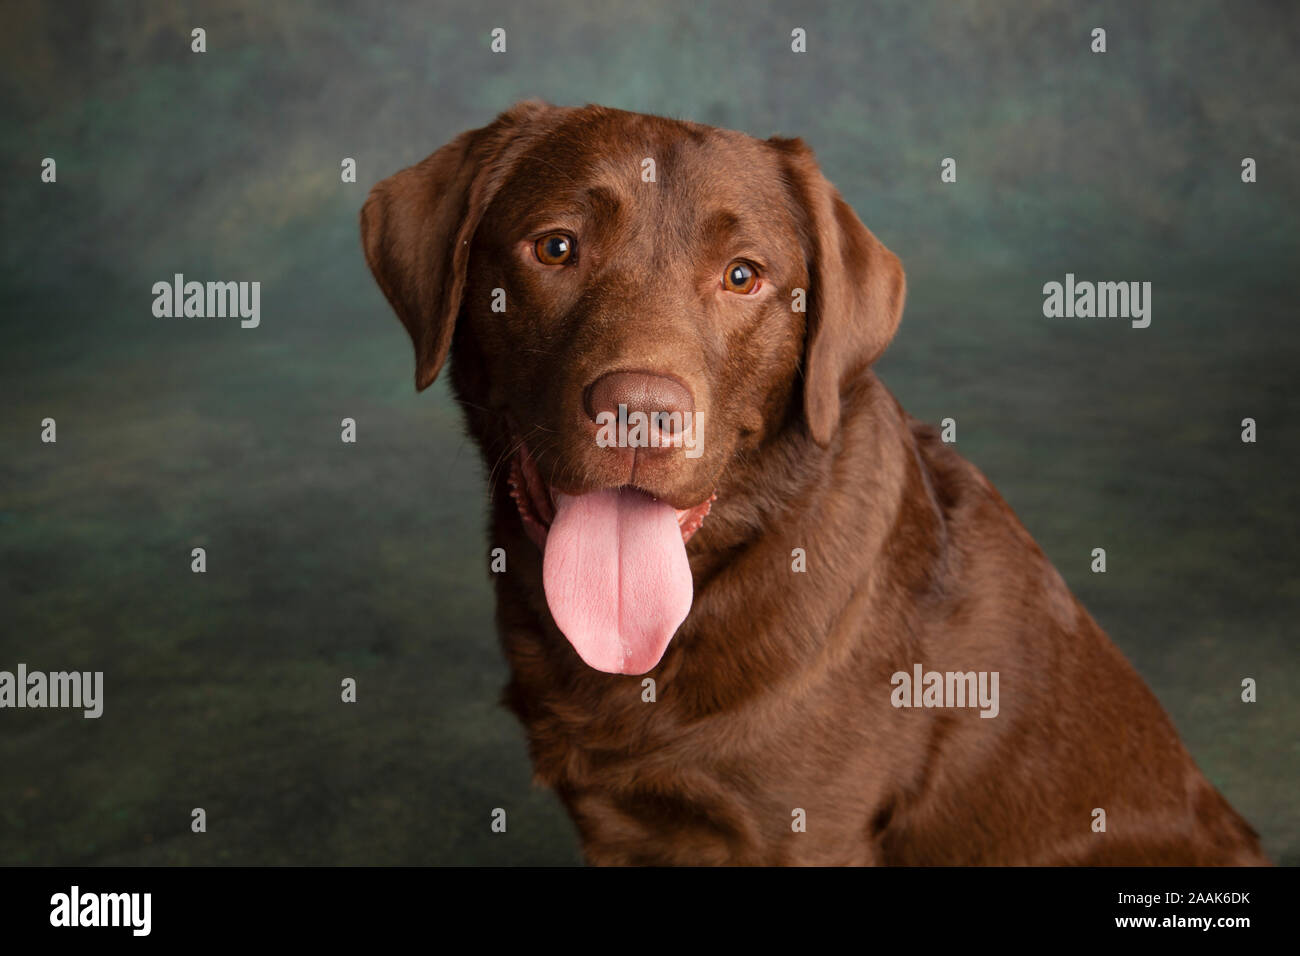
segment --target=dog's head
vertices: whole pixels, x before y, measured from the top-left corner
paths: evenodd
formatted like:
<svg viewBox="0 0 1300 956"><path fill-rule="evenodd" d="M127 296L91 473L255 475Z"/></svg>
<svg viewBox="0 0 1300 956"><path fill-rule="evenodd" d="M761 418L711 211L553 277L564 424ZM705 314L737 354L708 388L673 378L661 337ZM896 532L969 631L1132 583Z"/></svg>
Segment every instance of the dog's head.
<svg viewBox="0 0 1300 956"><path fill-rule="evenodd" d="M451 351L474 395L463 395L489 457L506 456L520 522L544 553L544 584L554 621L589 665L615 673L642 673L655 665L690 607L693 583L684 545L705 520L728 465L790 427L804 429L823 448L832 444L839 423L842 389L885 349L900 320L904 294L903 270L820 173L809 150L799 140L761 139L696 124L596 107L568 108L524 102L374 187L361 214L367 262L415 344L417 389L432 384Z"/></svg>

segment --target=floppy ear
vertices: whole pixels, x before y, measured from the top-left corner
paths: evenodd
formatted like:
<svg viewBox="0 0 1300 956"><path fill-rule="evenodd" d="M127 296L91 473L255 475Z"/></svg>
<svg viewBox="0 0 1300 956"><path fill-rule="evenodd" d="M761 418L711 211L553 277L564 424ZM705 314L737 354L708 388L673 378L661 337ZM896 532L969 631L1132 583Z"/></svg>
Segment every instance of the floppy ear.
<svg viewBox="0 0 1300 956"><path fill-rule="evenodd" d="M810 434L821 447L828 447L839 425L842 389L882 354L899 326L905 298L905 280L901 263L866 227L820 171L810 149L800 140L775 138L768 141L781 153L787 178L805 218L805 252L810 278L804 360L804 408Z"/></svg>
<svg viewBox="0 0 1300 956"><path fill-rule="evenodd" d="M485 127L462 134L424 160L380 182L371 191L361 211L361 233L366 260L379 285L411 337L415 349L417 391L433 383L447 356L461 303L471 242L482 215L513 162L534 140L523 133L536 128L541 117L558 110L546 104L533 101L518 104Z"/></svg>

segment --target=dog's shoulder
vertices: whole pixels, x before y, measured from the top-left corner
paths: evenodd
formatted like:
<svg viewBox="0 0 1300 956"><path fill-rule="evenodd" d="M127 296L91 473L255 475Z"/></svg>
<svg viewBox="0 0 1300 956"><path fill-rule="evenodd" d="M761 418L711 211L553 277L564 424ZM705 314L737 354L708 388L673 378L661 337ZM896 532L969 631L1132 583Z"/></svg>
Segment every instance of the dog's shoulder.
<svg viewBox="0 0 1300 956"><path fill-rule="evenodd" d="M904 411L904 419L914 449L937 504L950 519L960 513L976 509L1004 510L1008 515L1012 512L996 489L979 468L959 453L953 445L943 441L941 429L931 423L920 421Z"/></svg>
<svg viewBox="0 0 1300 956"><path fill-rule="evenodd" d="M1087 625L1087 617L1055 567L1012 508L980 468L960 454L953 445L944 441L940 428L905 414L908 430L932 499L943 517L950 572L960 571L974 591L985 596L1011 592L1035 595L1035 606L1048 614L1055 628L1072 634Z"/></svg>

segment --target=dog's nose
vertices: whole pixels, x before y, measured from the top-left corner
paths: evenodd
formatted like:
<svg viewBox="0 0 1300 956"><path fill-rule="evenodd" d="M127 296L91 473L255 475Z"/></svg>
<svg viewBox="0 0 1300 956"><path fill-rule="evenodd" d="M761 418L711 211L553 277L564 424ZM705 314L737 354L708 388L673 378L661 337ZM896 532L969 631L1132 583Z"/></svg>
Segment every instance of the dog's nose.
<svg viewBox="0 0 1300 956"><path fill-rule="evenodd" d="M620 405L625 406L628 413L640 412L651 418L666 414L694 412L693 398L690 391L676 379L648 372L631 371L609 373L602 376L589 386L585 395L585 408L594 422L601 413L611 413L618 417Z"/></svg>

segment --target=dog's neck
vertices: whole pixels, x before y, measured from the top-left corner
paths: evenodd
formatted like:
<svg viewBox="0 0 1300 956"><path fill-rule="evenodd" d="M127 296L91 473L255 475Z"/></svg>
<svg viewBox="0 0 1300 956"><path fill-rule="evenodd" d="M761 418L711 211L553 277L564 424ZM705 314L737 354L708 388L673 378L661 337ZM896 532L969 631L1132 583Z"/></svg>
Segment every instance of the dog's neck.
<svg viewBox="0 0 1300 956"><path fill-rule="evenodd" d="M843 423L826 448L815 443L797 411L774 436L752 451L741 454L720 481L717 504L689 549L695 564L729 559L741 550L775 534L791 539L791 548L845 544L857 554L877 552L884 545L905 498L919 492L932 499L906 413L876 376L868 370L845 391ZM812 534L801 543L796 540L805 531ZM872 467L854 468L856 463L870 463Z"/></svg>
<svg viewBox="0 0 1300 956"><path fill-rule="evenodd" d="M664 659L663 675L693 684L693 675L735 670L737 680L706 686L725 686L726 697L699 703L707 709L734 705L790 680L812 682L853 648L863 620L884 633L911 634L908 624L892 619L906 612L886 596L908 592L924 603L948 560L945 518L907 414L869 371L845 394L843 424L827 448L819 447L797 421L729 474L708 521L688 546L696 582L695 606ZM762 622L754 634L736 635L727 621ZM789 600L794 591L802 592L802 600Z"/></svg>

